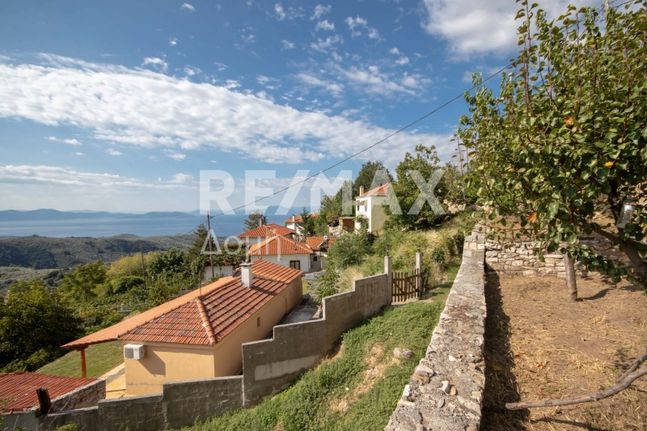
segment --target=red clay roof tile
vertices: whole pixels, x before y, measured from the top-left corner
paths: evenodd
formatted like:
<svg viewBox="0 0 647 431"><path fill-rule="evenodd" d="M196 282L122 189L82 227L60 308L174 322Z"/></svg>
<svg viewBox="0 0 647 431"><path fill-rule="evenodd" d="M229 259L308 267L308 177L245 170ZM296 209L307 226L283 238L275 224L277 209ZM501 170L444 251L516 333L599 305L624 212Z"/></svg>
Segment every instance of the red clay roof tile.
<svg viewBox="0 0 647 431"><path fill-rule="evenodd" d="M276 236L254 244L248 248L248 254L251 256L263 256L286 255L310 254L314 251L309 247L307 243L298 242L289 238L280 236Z"/></svg>
<svg viewBox="0 0 647 431"><path fill-rule="evenodd" d="M262 238L272 237L277 235L281 236L285 236L290 235L295 233L295 231L286 227L275 224L266 224L250 230L244 232L239 235L239 238L258 237L264 237Z"/></svg>
<svg viewBox="0 0 647 431"><path fill-rule="evenodd" d="M15 373L0 374L0 412L20 411L38 406L38 399L36 393L37 388L46 388L51 399L57 398L83 386L85 386L96 381L95 379L44 375L45 374L26 372L13 372Z"/></svg>
<svg viewBox="0 0 647 431"><path fill-rule="evenodd" d="M158 342L197 345L213 345L225 337L284 289L288 287L289 283L302 275L301 271L265 261L260 261L252 263L252 271L254 275L253 287L249 288L245 287L238 276L218 288L200 296L145 323L136 327L119 337L124 341L147 342Z"/></svg>

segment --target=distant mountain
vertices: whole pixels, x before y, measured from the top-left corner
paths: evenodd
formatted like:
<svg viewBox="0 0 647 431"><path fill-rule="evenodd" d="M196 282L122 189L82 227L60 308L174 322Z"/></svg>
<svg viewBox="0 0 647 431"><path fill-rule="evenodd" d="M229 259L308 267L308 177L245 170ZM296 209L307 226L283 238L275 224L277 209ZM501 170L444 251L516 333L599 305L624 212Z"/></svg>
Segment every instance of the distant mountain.
<svg viewBox="0 0 647 431"><path fill-rule="evenodd" d="M174 247L182 249L188 248L194 239L192 233L172 236L146 237L139 237L132 235L123 235L97 238L87 237L79 237L59 238L36 236L10 237L0 237L0 266L15 266L39 269L68 268L72 266L97 260L108 262L113 261L125 255L141 252L146 252L164 250Z"/></svg>
<svg viewBox="0 0 647 431"><path fill-rule="evenodd" d="M62 211L51 209L39 209L26 211L14 210L6 210L0 211L0 222L7 221L52 221L61 220L84 219L84 220L110 218L117 219L131 219L135 218L150 219L158 219L171 218L176 219L180 218L193 219L199 217L199 213L169 212L151 212L140 214L116 213L101 211Z"/></svg>

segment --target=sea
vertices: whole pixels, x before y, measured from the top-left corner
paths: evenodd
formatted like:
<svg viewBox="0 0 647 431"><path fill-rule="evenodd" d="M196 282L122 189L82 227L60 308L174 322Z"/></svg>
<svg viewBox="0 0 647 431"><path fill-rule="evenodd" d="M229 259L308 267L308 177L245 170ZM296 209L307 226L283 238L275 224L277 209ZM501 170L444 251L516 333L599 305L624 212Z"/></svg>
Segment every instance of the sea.
<svg viewBox="0 0 647 431"><path fill-rule="evenodd" d="M139 215L109 214L98 216L94 214L89 214L85 218L77 214L70 218L62 218L58 217L46 219L0 220L0 236L27 236L34 235L52 237L105 237L121 235L134 235L143 237L158 236L167 236L190 233L194 231L200 223L206 224L206 217L188 214L153 216ZM247 215L213 215L211 222L214 233L219 237L225 237L238 234L245 230L244 223ZM268 216L267 223L277 223L282 225L286 216Z"/></svg>

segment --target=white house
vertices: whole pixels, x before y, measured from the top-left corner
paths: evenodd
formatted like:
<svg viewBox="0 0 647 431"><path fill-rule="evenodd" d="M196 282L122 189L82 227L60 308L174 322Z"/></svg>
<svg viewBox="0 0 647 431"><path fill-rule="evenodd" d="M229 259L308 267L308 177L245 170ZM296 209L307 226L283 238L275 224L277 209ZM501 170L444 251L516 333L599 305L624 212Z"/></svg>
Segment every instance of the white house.
<svg viewBox="0 0 647 431"><path fill-rule="evenodd" d="M259 243L275 236L281 236L293 238L296 234L295 230L276 224L265 224L241 233L238 237L245 242L248 246Z"/></svg>
<svg viewBox="0 0 647 431"><path fill-rule="evenodd" d="M299 269L304 272L309 272L321 270L321 258L306 242L299 242L287 237L278 235L253 245L248 248L248 255L252 263L261 260L272 262L288 267Z"/></svg>
<svg viewBox="0 0 647 431"><path fill-rule="evenodd" d="M382 230L387 219L387 215L384 206L387 201L387 194L391 186L390 182L386 184L376 187L366 192L360 186L360 192L355 201L356 207L355 230L361 229L361 218L366 219L367 223L368 232L372 233L376 233Z"/></svg>
<svg viewBox="0 0 647 431"><path fill-rule="evenodd" d="M302 216L298 215L293 215L284 222L285 227L294 231L299 235L303 235L303 230L300 225L303 221ZM317 218L319 215L316 213L310 214L310 218Z"/></svg>

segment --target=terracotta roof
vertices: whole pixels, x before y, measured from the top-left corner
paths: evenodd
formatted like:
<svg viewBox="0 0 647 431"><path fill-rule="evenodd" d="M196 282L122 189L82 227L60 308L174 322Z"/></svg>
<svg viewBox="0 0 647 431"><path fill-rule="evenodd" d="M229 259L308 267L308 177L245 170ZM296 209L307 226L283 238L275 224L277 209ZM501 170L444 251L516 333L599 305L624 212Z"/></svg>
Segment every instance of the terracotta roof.
<svg viewBox="0 0 647 431"><path fill-rule="evenodd" d="M24 372L16 372L14 373L0 374L0 412L4 412L19 411L38 406L38 399L35 391L39 388L46 388L51 399L57 398L70 392L76 389L87 385L96 381L95 379L74 377L52 376L38 373Z"/></svg>
<svg viewBox="0 0 647 431"><path fill-rule="evenodd" d="M305 240L306 244L313 250L318 251L326 240L325 237L321 236L309 236L305 238Z"/></svg>
<svg viewBox="0 0 647 431"><path fill-rule="evenodd" d="M312 254L313 250L309 247L307 243L300 242L281 236L276 236L260 242L249 247L248 252L249 256L262 256L285 255Z"/></svg>
<svg viewBox="0 0 647 431"><path fill-rule="evenodd" d="M272 299L277 294L289 286L290 282L302 275L301 271L265 261L259 261L252 264L252 270L254 279L252 287L245 287L238 276L219 288L181 305L154 319L135 328L118 338L126 341L171 343L195 345L213 345L220 341Z"/></svg>
<svg viewBox="0 0 647 431"><path fill-rule="evenodd" d="M271 237L277 235L283 236L290 235L295 233L295 231L286 227L275 224L266 224L242 233L239 235L239 238L256 237Z"/></svg>
<svg viewBox="0 0 647 431"><path fill-rule="evenodd" d="M300 223L303 221L302 216L298 215L293 215L284 221L285 224L290 223L297 222L295 223ZM312 217L310 218L315 218L319 217L319 214L317 213L313 213L309 215ZM294 221L293 219L294 217Z"/></svg>
<svg viewBox="0 0 647 431"><path fill-rule="evenodd" d="M376 196L386 196L387 191L391 184L387 183L380 186L374 188L360 195L359 197Z"/></svg>
<svg viewBox="0 0 647 431"><path fill-rule="evenodd" d="M196 298L201 294L207 293L231 281L234 277L229 276L220 279L199 289L194 290L167 302L126 319L113 325L61 346L64 348L73 349L81 349L93 344L116 340L121 335L140 325L157 317L168 311L188 302Z"/></svg>

